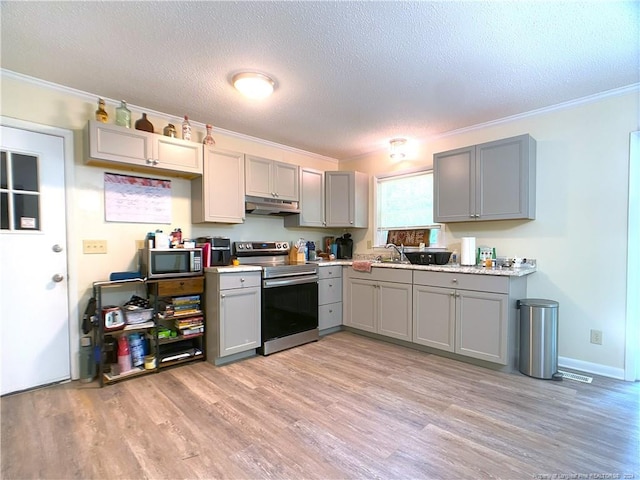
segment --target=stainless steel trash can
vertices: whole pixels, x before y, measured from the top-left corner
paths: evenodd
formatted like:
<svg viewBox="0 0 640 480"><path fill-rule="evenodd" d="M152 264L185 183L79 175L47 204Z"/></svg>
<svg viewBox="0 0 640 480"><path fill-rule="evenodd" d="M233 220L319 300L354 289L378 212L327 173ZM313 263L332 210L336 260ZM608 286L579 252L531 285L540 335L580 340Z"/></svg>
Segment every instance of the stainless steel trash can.
<svg viewBox="0 0 640 480"><path fill-rule="evenodd" d="M519 369L521 373L535 378L561 380L563 376L558 373L558 353L557 349L558 331L558 313L559 305L556 301L544 299L525 299L517 301L520 314Z"/></svg>

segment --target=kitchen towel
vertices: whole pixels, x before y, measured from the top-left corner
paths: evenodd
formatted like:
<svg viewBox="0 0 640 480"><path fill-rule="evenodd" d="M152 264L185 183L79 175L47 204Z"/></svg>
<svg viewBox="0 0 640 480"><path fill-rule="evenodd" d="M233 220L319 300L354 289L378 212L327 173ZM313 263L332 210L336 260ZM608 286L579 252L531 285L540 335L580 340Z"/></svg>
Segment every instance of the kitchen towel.
<svg viewBox="0 0 640 480"><path fill-rule="evenodd" d="M371 261L361 260L357 260L352 262L352 267L355 271L366 272L371 272L372 268L372 263Z"/></svg>
<svg viewBox="0 0 640 480"><path fill-rule="evenodd" d="M462 237L461 250L461 265L476 265L476 237Z"/></svg>

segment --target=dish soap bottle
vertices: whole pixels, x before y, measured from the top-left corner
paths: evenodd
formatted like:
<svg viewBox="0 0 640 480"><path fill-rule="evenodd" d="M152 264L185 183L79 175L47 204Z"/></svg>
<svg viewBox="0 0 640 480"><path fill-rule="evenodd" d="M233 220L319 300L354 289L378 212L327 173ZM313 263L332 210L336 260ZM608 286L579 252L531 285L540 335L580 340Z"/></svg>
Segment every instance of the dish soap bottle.
<svg viewBox="0 0 640 480"><path fill-rule="evenodd" d="M103 123L107 123L108 121L108 114L105 109L105 102L102 98L98 98L98 108L95 113L95 117L97 121Z"/></svg>
<svg viewBox="0 0 640 480"><path fill-rule="evenodd" d="M116 108L116 119L115 121L116 125L122 126L127 128L131 128L131 111L127 107L126 103L123 99L120 106Z"/></svg>
<svg viewBox="0 0 640 480"><path fill-rule="evenodd" d="M191 140L191 126L187 115L185 115L182 124L182 138L185 140Z"/></svg>

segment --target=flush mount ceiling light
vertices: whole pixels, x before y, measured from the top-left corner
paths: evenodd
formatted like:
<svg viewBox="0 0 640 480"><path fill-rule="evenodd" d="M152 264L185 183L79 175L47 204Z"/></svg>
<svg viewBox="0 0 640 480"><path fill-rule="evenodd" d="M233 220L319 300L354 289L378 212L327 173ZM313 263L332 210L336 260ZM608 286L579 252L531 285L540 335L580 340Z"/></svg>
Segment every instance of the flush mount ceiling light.
<svg viewBox="0 0 640 480"><path fill-rule="evenodd" d="M407 140L403 138L396 138L389 141L390 147L390 158L399 160L405 158L407 153L406 152Z"/></svg>
<svg viewBox="0 0 640 480"><path fill-rule="evenodd" d="M233 76L232 83L236 89L246 97L254 99L261 99L267 97L273 93L275 82L269 77L263 74L256 72L242 72Z"/></svg>

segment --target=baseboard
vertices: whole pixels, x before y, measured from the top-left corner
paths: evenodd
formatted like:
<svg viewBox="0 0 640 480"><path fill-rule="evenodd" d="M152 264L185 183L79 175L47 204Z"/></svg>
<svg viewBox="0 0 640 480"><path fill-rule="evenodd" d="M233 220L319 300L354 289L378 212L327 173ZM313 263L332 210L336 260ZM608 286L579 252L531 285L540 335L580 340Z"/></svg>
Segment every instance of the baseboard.
<svg viewBox="0 0 640 480"><path fill-rule="evenodd" d="M579 371L603 376L621 380L625 379L624 369L620 368L616 368L591 362L587 362L565 357L558 357L558 364L560 368L566 368Z"/></svg>

